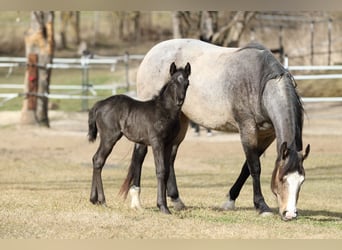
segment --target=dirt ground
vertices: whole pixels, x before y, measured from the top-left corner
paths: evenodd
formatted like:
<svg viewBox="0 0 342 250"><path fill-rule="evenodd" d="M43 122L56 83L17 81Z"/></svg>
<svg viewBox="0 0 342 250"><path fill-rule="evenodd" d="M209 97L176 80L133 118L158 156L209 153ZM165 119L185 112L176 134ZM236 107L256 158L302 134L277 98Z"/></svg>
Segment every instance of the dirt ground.
<svg viewBox="0 0 342 250"><path fill-rule="evenodd" d="M306 236L297 229L297 235L289 229L297 224L286 226L289 234L279 235L275 232L260 229L265 227L264 222L258 222L249 229L255 228L255 235L241 234L248 229L238 227L230 234L221 228L225 222L212 219L211 223L216 225L212 228L204 224L213 211L201 211L201 207L218 206L224 202L224 197L233 180L227 180L214 174L216 170L236 177L239 172L243 156L238 134L225 134L215 131L210 138L202 128L200 136L196 136L190 129L179 151L176 164L179 175L178 182L187 204L191 205L196 211L176 215L186 224L190 217L195 228L202 226L200 233L191 227L181 235L173 231L166 235L153 231L154 225L149 226L150 234L144 228L139 232L122 233L123 228L129 228L129 224L122 224L117 232L108 229L105 220L110 219L120 221L120 214L115 218L107 212L101 212L104 221L102 230L112 231L110 235L98 235L100 230L93 230L91 235L77 223L89 225L95 208L88 202L91 176L91 159L98 145L87 143L87 113L66 113L59 111L50 111L51 129L18 125L20 118L20 112L0 112L0 185L2 189L0 215L0 238L164 238L181 237L192 238L342 238L342 200L341 196L342 140L342 105L337 103L309 103L304 105L306 110L304 133L304 144L311 143L311 153L305 165L316 181L320 176L331 182L334 178L333 169L338 169L335 186L329 187L333 192L324 194L324 190L311 192L315 187L310 185L310 176L306 182L303 193L300 199L304 216L304 222L310 221ZM114 149L103 174L108 204L116 211L127 211L123 214L126 219L131 216L136 220L146 220L142 215L136 216L128 212L129 203L116 198L118 186L123 180L131 156L132 144L123 138ZM143 176L142 185L146 187L142 194L143 204L155 214L155 190L152 155L150 151L145 162L147 169ZM247 185L241 195L242 197L236 205L243 209L237 214L251 213L254 219L251 198L251 185ZM273 167L263 169L264 195L272 207L276 208L276 203L269 189L269 179ZM69 223L69 230L55 228L57 223L53 214L47 214L43 211L54 211L67 221L60 224ZM266 157L262 160L265 164L273 166L275 158L274 143L266 153ZM199 186L213 190L213 194L201 200L195 194L200 191ZM157 221L147 223L163 223L171 228L179 226L159 216ZM333 226L319 227L309 219L320 221L333 221ZM78 208L80 212L76 223L72 215ZM40 222L35 213L44 217L44 222ZM320 172L327 163L328 172ZM115 171L121 176L108 176ZM319 201L315 198L319 194L323 195ZM234 168L225 166L239 164ZM45 223L52 223L45 229ZM68 192L74 192L69 198ZM211 185L211 179L216 181ZM153 192L149 197L148 192Z"/></svg>

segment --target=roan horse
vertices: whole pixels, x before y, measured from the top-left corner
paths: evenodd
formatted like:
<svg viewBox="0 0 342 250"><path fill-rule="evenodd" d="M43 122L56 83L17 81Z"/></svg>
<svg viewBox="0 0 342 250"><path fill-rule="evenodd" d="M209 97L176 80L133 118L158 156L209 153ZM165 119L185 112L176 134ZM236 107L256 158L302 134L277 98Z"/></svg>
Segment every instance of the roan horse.
<svg viewBox="0 0 342 250"><path fill-rule="evenodd" d="M260 44L253 43L241 48L224 48L193 39L173 39L156 44L146 55L139 68L137 75L137 88L138 96L143 99L149 98L155 94L163 85L167 76L164 70L170 62L183 63L190 60L192 66L191 85L188 90L186 99L182 108L182 125L172 150L170 162L170 173L167 186L167 193L174 203L176 209L182 209L184 205L179 196L174 169L174 162L179 144L184 138L188 125L189 119L205 127L217 130L239 132L246 159L242 167L241 173L229 191L227 202L223 205L223 209L233 209L239 193L250 174L253 180L253 199L255 208L263 215L270 214L271 210L264 200L260 183L261 166L259 158L276 138L278 156L275 165L271 181L271 189L277 198L280 216L284 220L290 220L297 217L297 211L296 207L300 188L305 178L303 163L310 151L309 144L303 153L302 139L303 119L304 112L301 100L296 91L296 84L292 76L275 58L271 52ZM145 146L137 144L134 149L132 160L126 180L122 186L123 192L132 194L132 207L140 207L140 181L141 169L147 150Z"/></svg>
<svg viewBox="0 0 342 250"><path fill-rule="evenodd" d="M97 102L89 112L89 130L88 134L90 143L96 140L98 131L100 136L100 144L93 158L93 173L90 200L93 204L105 204L105 198L102 181L101 172L107 158L111 152L116 142L124 135L130 140L141 145L150 145L153 151L158 182L158 187L157 204L161 211L165 213L170 213L166 204L166 187L169 174L169 161L173 142L180 130L180 111L185 98L189 82L188 78L191 72L191 68L189 63L183 68L177 69L175 63L172 63L169 70L171 78L159 92L159 94L147 101L139 101L124 95L116 95L101 101Z"/></svg>

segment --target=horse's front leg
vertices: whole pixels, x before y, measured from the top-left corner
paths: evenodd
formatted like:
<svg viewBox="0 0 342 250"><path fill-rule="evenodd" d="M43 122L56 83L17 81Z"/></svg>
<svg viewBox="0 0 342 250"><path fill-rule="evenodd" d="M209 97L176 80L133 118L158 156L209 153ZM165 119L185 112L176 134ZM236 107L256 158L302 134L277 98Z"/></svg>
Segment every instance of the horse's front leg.
<svg viewBox="0 0 342 250"><path fill-rule="evenodd" d="M158 183L157 188L157 205L161 212L165 213L166 214L171 214L167 206L166 194L166 190L167 182L169 174L169 165L167 164L168 160L165 159L165 155L169 155L171 154L165 151L166 150L170 150L170 147L166 147L163 143L154 143L152 146L156 170L156 174Z"/></svg>
<svg viewBox="0 0 342 250"><path fill-rule="evenodd" d="M240 132L241 140L246 157L247 162L250 175L253 179L253 199L255 208L259 211L261 215L265 215L270 214L271 210L265 201L261 190L260 177L261 173L260 156L264 151L268 143L261 143L260 136L258 136L256 124L252 121L244 124L240 127Z"/></svg>

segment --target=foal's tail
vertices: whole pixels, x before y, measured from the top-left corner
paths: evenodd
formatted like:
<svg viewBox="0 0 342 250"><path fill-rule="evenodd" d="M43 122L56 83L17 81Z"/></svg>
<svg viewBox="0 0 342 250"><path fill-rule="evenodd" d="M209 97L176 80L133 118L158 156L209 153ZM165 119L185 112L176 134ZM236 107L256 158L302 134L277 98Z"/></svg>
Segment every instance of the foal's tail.
<svg viewBox="0 0 342 250"><path fill-rule="evenodd" d="M121 187L119 193L120 196L121 194L124 198L125 199L127 198L129 190L133 182L134 174L133 175L134 169L134 164L130 164L126 178Z"/></svg>
<svg viewBox="0 0 342 250"><path fill-rule="evenodd" d="M94 142L96 140L98 129L97 131L96 120L96 106L95 106L89 111L88 118L88 138L89 142Z"/></svg>

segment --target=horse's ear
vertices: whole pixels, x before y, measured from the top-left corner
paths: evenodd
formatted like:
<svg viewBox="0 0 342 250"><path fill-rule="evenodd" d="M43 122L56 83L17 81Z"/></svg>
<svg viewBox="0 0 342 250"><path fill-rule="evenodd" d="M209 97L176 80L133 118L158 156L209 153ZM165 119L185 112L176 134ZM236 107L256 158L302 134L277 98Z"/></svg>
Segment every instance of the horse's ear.
<svg viewBox="0 0 342 250"><path fill-rule="evenodd" d="M175 63L176 62L173 62L170 67L170 75L172 76L177 70Z"/></svg>
<svg viewBox="0 0 342 250"><path fill-rule="evenodd" d="M308 144L305 150L305 155L304 153L303 160L304 160L308 157L310 150L310 144Z"/></svg>
<svg viewBox="0 0 342 250"><path fill-rule="evenodd" d="M191 67L189 62L188 62L185 67L185 71L188 76L191 74Z"/></svg>
<svg viewBox="0 0 342 250"><path fill-rule="evenodd" d="M283 142L280 148L280 153L282 160L285 160L288 155L289 155L289 151L287 147L287 142Z"/></svg>

